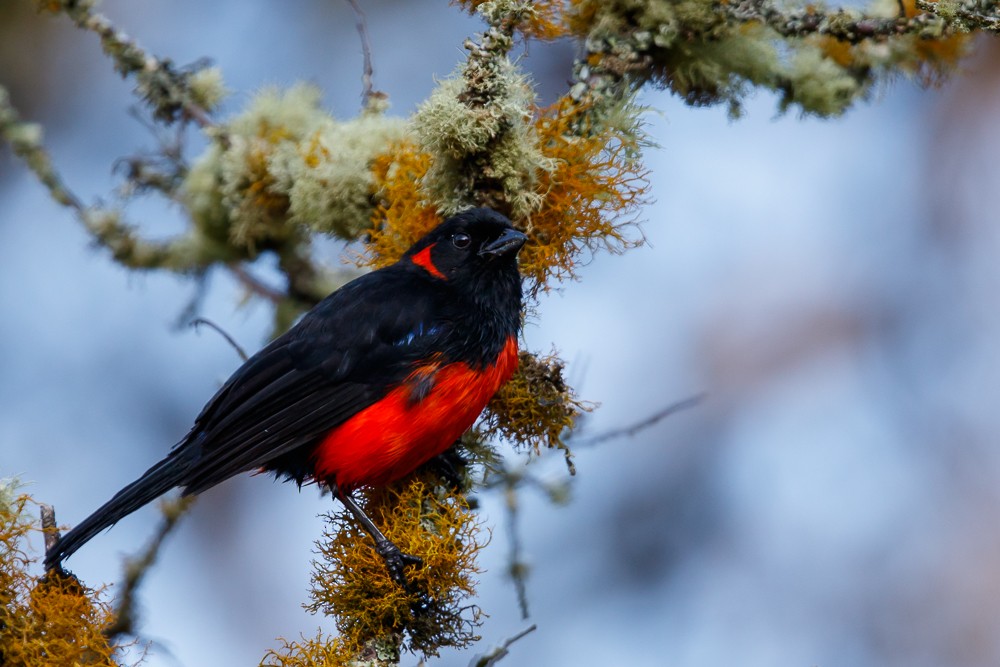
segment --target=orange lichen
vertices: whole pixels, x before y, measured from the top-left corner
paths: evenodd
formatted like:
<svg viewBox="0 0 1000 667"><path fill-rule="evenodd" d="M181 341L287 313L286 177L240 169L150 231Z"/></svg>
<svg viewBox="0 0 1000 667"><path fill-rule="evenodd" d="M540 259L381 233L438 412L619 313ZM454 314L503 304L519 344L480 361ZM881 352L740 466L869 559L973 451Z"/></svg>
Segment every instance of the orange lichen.
<svg viewBox="0 0 1000 667"><path fill-rule="evenodd" d="M540 111L536 123L539 145L544 155L551 160L551 168L539 170L537 190L542 197L541 207L522 225L530 238L520 255L520 268L533 290L546 289L549 279L561 280L575 277L581 253L602 248L616 253L638 244L639 240L627 237L627 233L648 189L647 173L636 157L634 143L618 128L611 126L592 132L580 128L587 122L587 109L566 97L550 107Z"/></svg>
<svg viewBox="0 0 1000 667"><path fill-rule="evenodd" d="M960 58L967 53L971 34L967 33L956 33L935 39L925 39L918 36L913 37L913 45L915 56L913 65L926 83L935 83L939 81L956 66ZM916 0L900 0L906 18L912 18L924 12L916 7ZM928 0L933 3L938 0Z"/></svg>
<svg viewBox="0 0 1000 667"><path fill-rule="evenodd" d="M247 157L248 174L245 182L246 204L258 211L262 217L278 221L283 220L287 213L289 202L287 195L275 191L275 179L268 169L267 165L270 154L270 147L258 144L253 146Z"/></svg>
<svg viewBox="0 0 1000 667"><path fill-rule="evenodd" d="M259 251L261 245L268 245L271 241L287 239L291 231L286 224L290 202L287 194L279 190L276 179L270 170L269 163L276 146L282 142L296 139L288 129L261 120L257 125L255 133L245 138L248 144L245 156L245 170L235 189L237 196L232 203L235 211L230 215L233 222L228 228L228 241L232 244L245 247L252 257Z"/></svg>
<svg viewBox="0 0 1000 667"><path fill-rule="evenodd" d="M53 14L57 14L63 12L65 9L65 2L57 0L37 0L35 4L38 12L49 12Z"/></svg>
<svg viewBox="0 0 1000 667"><path fill-rule="evenodd" d="M435 655L442 647L463 647L479 638L474 633L480 622L478 608L461 604L474 593L475 577L479 572L474 559L485 544L480 541L480 527L463 499L440 494L435 487L435 479L430 472L418 472L400 484L360 492L366 513L403 552L422 558L423 566L406 568L410 590L405 590L391 578L381 557L375 552L371 540L345 509L330 516L323 538L317 542L319 558L314 563L310 611L335 616L343 654L358 656L370 639L402 636L401 647L425 655Z"/></svg>
<svg viewBox="0 0 1000 667"><path fill-rule="evenodd" d="M816 45L823 53L828 58L840 66L846 68L851 67L855 65L855 53L854 46L848 42L826 35L820 35L813 40Z"/></svg>
<svg viewBox="0 0 1000 667"><path fill-rule="evenodd" d="M597 19L599 4L588 0L569 0L570 9L566 13L565 18L569 31L573 34L584 38L590 31Z"/></svg>
<svg viewBox="0 0 1000 667"><path fill-rule="evenodd" d="M300 151L303 155L304 163L309 167L315 168L323 161L329 160L331 156L330 152L321 142L321 133L317 130L312 136L308 142L303 142L300 146Z"/></svg>
<svg viewBox="0 0 1000 667"><path fill-rule="evenodd" d="M100 590L95 591L82 585L75 577L51 573L41 579L27 572L34 561L25 550L25 541L29 532L39 529L25 519L24 510L33 502L26 496L20 496L9 502L0 502L0 663L7 667L61 667L67 665L93 665L114 667L117 663L114 658L119 647L107 640L102 631L112 619L112 609Z"/></svg>
<svg viewBox="0 0 1000 667"><path fill-rule="evenodd" d="M531 5L531 9L514 28L526 36L544 40L553 40L568 34L569 28L565 23L563 15L564 5L563 0L535 0ZM488 0L453 0L453 4L463 5L469 13L474 13L480 5L484 4Z"/></svg>
<svg viewBox="0 0 1000 667"><path fill-rule="evenodd" d="M548 168L538 170L537 179L541 205L527 220L514 220L515 224L527 232L529 240L520 255L520 268L532 292L547 288L548 281L575 277L582 252L603 248L616 253L638 243L625 235L649 188L645 170L634 156L634 148L619 130L610 127L600 132L582 133L577 129L585 120L585 109L565 99L552 107L540 111L535 124L540 148L546 159ZM441 218L422 193L421 182L430 167L430 157L408 142L400 142L374 161L373 170L379 199L362 264L378 268L396 261L410 245L440 222Z"/></svg>
<svg viewBox="0 0 1000 667"><path fill-rule="evenodd" d="M916 74L927 84L937 83L953 70L959 61L968 51L970 33L955 33L937 38L926 37L914 34L897 36L896 43L903 46L895 49L898 59L893 61L903 69ZM869 66L871 62L868 41L855 45L847 41L827 35L816 35L808 38L808 42L815 45L832 61L845 68ZM905 18L913 18L922 13L916 6L915 0L901 0Z"/></svg>
<svg viewBox="0 0 1000 667"><path fill-rule="evenodd" d="M413 143L404 141L395 144L385 153L374 160L372 168L379 203L374 214L373 229L368 233L366 257L360 262L375 269L388 265L398 260L412 244L439 223L441 219L431 204L424 199L419 185L430 167L430 156L417 149Z"/></svg>
<svg viewBox="0 0 1000 667"><path fill-rule="evenodd" d="M38 581L22 605L15 605L0 631L0 649L5 665L9 667L36 667L72 665L90 665L113 666L117 664L113 659L116 647L110 644L102 631L112 618L112 610L106 602L95 599L98 593L85 587L72 576L53 576Z"/></svg>
<svg viewBox="0 0 1000 667"><path fill-rule="evenodd" d="M283 638L278 639L282 645L277 649L269 649L261 662L261 667L347 667L352 664L356 664L359 656L346 651L343 642L337 637L330 637L318 630L316 637L312 638L303 637L297 641L290 641Z"/></svg>
<svg viewBox="0 0 1000 667"><path fill-rule="evenodd" d="M908 18L913 18L918 14L923 12L916 7L916 0L899 0L903 8L905 17ZM936 2L936 0L929 0L932 2Z"/></svg>
<svg viewBox="0 0 1000 667"><path fill-rule="evenodd" d="M532 294L547 289L549 281L575 277L583 253L603 248L616 253L639 243L626 235L649 187L645 170L637 160L635 142L611 124L599 131L580 130L587 122L587 109L566 97L549 108L538 110L535 126L538 147L545 159L535 178L539 207L524 220L515 219L514 224L528 234L529 240L520 254L520 269ZM359 262L376 269L396 261L413 243L442 220L421 188L431 166L431 157L409 141L395 143L389 151L374 160L372 169L379 201L367 240L366 256Z"/></svg>
<svg viewBox="0 0 1000 667"><path fill-rule="evenodd" d="M968 52L971 34L958 33L939 39L925 39L915 38L915 48L918 74L925 84L940 84L949 73L953 71L962 57Z"/></svg>
<svg viewBox="0 0 1000 667"><path fill-rule="evenodd" d="M538 454L542 447L562 449L569 463L569 451L563 440L563 435L571 429L582 413L592 411L594 404L580 401L563 377L563 362L555 355L540 357L522 351L520 357L518 370L509 382L501 388L489 405L481 428L481 434L488 438L500 436L517 445L531 447Z"/></svg>

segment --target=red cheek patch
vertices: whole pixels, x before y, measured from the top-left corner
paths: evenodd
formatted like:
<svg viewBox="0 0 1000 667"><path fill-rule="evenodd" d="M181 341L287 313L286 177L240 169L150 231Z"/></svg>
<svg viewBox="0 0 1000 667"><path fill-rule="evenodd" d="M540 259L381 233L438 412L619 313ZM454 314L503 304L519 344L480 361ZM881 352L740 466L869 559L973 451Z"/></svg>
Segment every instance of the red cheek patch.
<svg viewBox="0 0 1000 667"><path fill-rule="evenodd" d="M434 277L442 279L448 278L435 266L431 257L431 253L434 243L412 256L411 260L414 264L423 268Z"/></svg>

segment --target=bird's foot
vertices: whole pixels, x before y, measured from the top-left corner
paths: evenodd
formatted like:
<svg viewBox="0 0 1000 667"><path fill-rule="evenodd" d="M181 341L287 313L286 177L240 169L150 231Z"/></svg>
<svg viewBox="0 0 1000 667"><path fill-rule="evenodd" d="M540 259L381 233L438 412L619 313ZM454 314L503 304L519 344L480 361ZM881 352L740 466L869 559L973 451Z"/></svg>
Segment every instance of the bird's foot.
<svg viewBox="0 0 1000 667"><path fill-rule="evenodd" d="M410 587L405 574L405 567L410 566L421 567L424 561L419 557L402 552L395 544L387 540L377 540L375 545L376 551L382 558L391 578L405 590L409 591Z"/></svg>
<svg viewBox="0 0 1000 667"><path fill-rule="evenodd" d="M405 574L405 567L410 566L423 566L423 559L403 552L391 541L387 538L347 492L335 492L347 509L351 512L362 527L373 539L376 552L381 556L392 579L408 592L412 592Z"/></svg>

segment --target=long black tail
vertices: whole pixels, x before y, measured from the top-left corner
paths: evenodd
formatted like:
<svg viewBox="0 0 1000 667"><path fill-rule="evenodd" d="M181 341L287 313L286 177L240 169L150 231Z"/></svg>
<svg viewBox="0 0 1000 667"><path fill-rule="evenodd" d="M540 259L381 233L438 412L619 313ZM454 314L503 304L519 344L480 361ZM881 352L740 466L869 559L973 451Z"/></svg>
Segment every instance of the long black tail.
<svg viewBox="0 0 1000 667"><path fill-rule="evenodd" d="M46 571L59 566L64 559L68 557L97 534L171 489L182 484L187 471L188 465L183 456L171 455L150 468L139 479L125 487L107 502L74 528L63 536L53 548L46 553L44 563Z"/></svg>

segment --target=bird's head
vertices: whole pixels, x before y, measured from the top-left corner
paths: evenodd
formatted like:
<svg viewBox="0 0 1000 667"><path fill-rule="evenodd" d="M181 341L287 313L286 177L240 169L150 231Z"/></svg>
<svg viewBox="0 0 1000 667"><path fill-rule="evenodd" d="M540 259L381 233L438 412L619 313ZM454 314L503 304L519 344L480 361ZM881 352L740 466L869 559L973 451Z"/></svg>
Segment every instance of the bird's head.
<svg viewBox="0 0 1000 667"><path fill-rule="evenodd" d="M457 214L447 219L417 242L408 250L403 259L417 266L434 278L440 280L465 282L471 284L480 282L483 278L502 275L517 276L516 257L527 238L525 234L517 230L505 216L489 208L472 208Z"/></svg>

